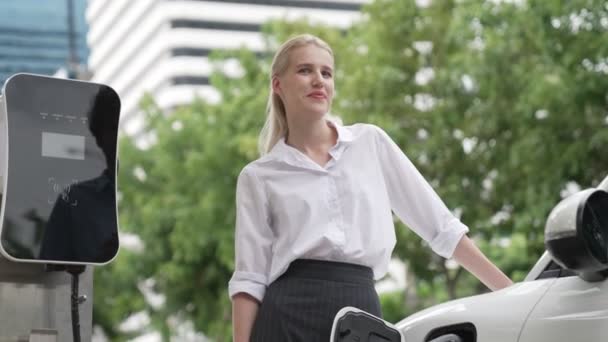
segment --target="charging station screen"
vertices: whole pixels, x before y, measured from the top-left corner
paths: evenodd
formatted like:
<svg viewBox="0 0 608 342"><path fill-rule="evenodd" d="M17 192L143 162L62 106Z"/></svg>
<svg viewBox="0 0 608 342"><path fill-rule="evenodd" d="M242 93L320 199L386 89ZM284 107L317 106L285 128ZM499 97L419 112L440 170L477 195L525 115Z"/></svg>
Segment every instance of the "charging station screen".
<svg viewBox="0 0 608 342"><path fill-rule="evenodd" d="M10 78L4 86L6 119L8 130L8 164L3 198L4 204L0 229L0 252L10 258L20 261L54 263L102 264L111 260L118 252L118 233L116 195L116 147L120 106L120 101L116 93L109 87L93 83L24 74L19 74Z"/></svg>
<svg viewBox="0 0 608 342"><path fill-rule="evenodd" d="M81 136L65 134L42 132L42 156L49 157L69 159L80 160L84 160L85 156L84 149L85 151L85 137Z"/></svg>

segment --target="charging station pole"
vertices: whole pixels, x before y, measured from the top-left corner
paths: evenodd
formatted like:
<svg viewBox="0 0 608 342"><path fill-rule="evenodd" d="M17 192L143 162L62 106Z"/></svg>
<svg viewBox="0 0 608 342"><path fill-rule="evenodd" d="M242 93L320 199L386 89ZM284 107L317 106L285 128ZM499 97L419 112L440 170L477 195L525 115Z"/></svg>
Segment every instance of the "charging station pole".
<svg viewBox="0 0 608 342"><path fill-rule="evenodd" d="M0 257L0 342L69 342L73 341L70 309L71 277L67 272L47 271L44 265L16 263ZM83 341L90 341L92 337L93 279L93 268L89 266L80 276L79 287L79 294L86 296L86 301L79 305L81 337Z"/></svg>
<svg viewBox="0 0 608 342"><path fill-rule="evenodd" d="M0 255L0 342L46 342L73 341L70 310L71 280L70 274L63 272L48 272L44 264L18 263L8 260ZM93 268L88 266L81 276L79 284L79 293L86 296L87 300L80 305L80 314L81 334L83 341L90 341L92 336L92 320ZM6 148L6 137L0 134L0 160L4 160ZM3 193L3 174L0 168L0 200ZM5 113L0 113L0 128L7 124L4 121ZM0 94L0 111L4 111L3 98Z"/></svg>

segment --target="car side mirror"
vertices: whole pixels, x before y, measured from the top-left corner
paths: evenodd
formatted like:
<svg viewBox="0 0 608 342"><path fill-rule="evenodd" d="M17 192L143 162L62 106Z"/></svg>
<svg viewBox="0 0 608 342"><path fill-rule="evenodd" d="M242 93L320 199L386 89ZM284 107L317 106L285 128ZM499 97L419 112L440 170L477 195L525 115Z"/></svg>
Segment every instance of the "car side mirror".
<svg viewBox="0 0 608 342"><path fill-rule="evenodd" d="M586 281L597 281L604 280L608 275L608 192L601 189L587 189L563 199L551 212L547 220L545 228L545 245L552 257L560 266L573 271Z"/></svg>
<svg viewBox="0 0 608 342"><path fill-rule="evenodd" d="M404 337L399 330L391 324L369 313L353 307L344 307L335 316L332 328L330 342L405 342Z"/></svg>

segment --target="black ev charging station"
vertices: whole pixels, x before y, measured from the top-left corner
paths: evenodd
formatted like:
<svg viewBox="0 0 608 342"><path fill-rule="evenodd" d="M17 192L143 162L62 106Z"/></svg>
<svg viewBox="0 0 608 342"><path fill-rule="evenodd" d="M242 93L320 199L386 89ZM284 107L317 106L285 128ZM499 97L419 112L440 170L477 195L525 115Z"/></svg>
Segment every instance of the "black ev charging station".
<svg viewBox="0 0 608 342"><path fill-rule="evenodd" d="M16 74L5 82L0 102L0 341L73 341L90 340L92 332L92 266L108 264L116 256L119 248L116 194L117 146L120 101L116 92L106 85L30 74Z"/></svg>

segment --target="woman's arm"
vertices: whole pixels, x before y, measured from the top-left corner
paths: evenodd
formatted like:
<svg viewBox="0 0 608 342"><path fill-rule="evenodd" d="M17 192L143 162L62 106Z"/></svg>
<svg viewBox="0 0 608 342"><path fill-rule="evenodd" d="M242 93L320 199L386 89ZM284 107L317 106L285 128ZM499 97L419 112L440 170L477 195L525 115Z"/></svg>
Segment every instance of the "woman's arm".
<svg viewBox="0 0 608 342"><path fill-rule="evenodd" d="M263 299L268 281L268 276L270 272L271 250L274 239L269 223L268 201L265 195L263 184L259 180L251 168L245 167L237 179L236 204L235 240L235 271L228 285L228 291L232 301L233 337L235 342L249 342L252 327L257 315L259 304Z"/></svg>
<svg viewBox="0 0 608 342"><path fill-rule="evenodd" d="M428 242L434 252L446 258L452 257L493 291L511 285L512 281L484 256L483 254L466 235L469 229L452 214L430 185L396 143L380 127L374 126L379 161L392 209L401 220L418 235ZM457 239L460 239L456 247L454 247Z"/></svg>
<svg viewBox="0 0 608 342"><path fill-rule="evenodd" d="M233 341L236 342L249 342L252 328L256 317L259 306L259 302L253 297L245 293L239 293L233 296L232 301Z"/></svg>
<svg viewBox="0 0 608 342"><path fill-rule="evenodd" d="M467 270L475 276L485 285L490 289L494 291L507 287L513 284L513 282L485 256L468 236L464 235L457 245L453 255L454 259Z"/></svg>

